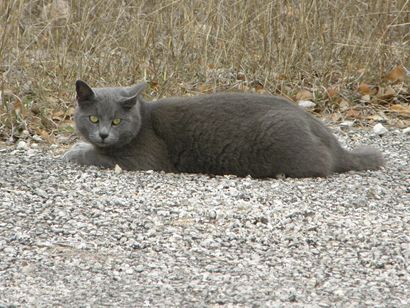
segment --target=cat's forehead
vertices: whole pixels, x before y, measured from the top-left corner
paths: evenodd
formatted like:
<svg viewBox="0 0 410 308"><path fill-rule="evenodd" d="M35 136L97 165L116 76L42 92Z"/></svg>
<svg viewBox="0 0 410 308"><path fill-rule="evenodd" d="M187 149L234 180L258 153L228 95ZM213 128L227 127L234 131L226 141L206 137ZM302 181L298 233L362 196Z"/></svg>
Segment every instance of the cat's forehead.
<svg viewBox="0 0 410 308"><path fill-rule="evenodd" d="M107 117L111 117L119 113L124 112L119 103L120 101L124 100L125 96L122 92L114 88L113 89L107 88L92 88L95 95L90 104L86 104L81 106L80 110L87 113L97 114L101 117L103 115Z"/></svg>
<svg viewBox="0 0 410 308"><path fill-rule="evenodd" d="M97 108L98 112L108 115L113 115L118 112L123 110L122 109L119 103L121 101L126 97L124 92L117 88L98 88L94 90L96 98L96 103L95 107Z"/></svg>
<svg viewBox="0 0 410 308"><path fill-rule="evenodd" d="M93 88L93 90L98 100L101 100L113 102L126 98L128 93L122 88Z"/></svg>

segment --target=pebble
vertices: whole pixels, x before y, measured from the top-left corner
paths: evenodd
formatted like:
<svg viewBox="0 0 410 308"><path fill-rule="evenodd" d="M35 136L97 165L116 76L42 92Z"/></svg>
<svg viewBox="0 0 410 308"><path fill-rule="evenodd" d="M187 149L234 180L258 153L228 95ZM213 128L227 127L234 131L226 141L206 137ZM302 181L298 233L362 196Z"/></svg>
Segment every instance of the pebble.
<svg viewBox="0 0 410 308"><path fill-rule="evenodd" d="M302 108L302 109L306 109L315 107L317 105L313 102L308 100L302 100L298 101L298 106Z"/></svg>
<svg viewBox="0 0 410 308"><path fill-rule="evenodd" d="M340 127L346 129L353 127L354 123L354 121L342 121L344 122L340 123Z"/></svg>
<svg viewBox="0 0 410 308"><path fill-rule="evenodd" d="M36 135L33 135L32 138L35 142L43 142L43 140L40 136Z"/></svg>
<svg viewBox="0 0 410 308"><path fill-rule="evenodd" d="M410 134L410 127L406 127L408 128L403 129L403 133L406 134Z"/></svg>
<svg viewBox="0 0 410 308"><path fill-rule="evenodd" d="M9 255L13 255L17 252L16 251L13 247L9 246L8 246L3 249L4 253L8 254Z"/></svg>
<svg viewBox="0 0 410 308"><path fill-rule="evenodd" d="M128 307L136 304L150 307L275 306L336 306L405 307L410 306L410 275L408 268L410 253L408 226L410 222L410 198L405 180L410 177L408 150L403 145L408 139L407 135L391 129L380 139L370 130L360 130L353 127L345 131L334 130L340 140L350 149L362 144L374 145L384 153L387 163L383 170L343 173L324 178L290 179L259 179L193 174L168 174L161 172L119 172L70 164L55 157L52 152L63 152L58 146L43 150L43 145L29 155L12 147L0 152L0 295L0 306L15 303L41 307L56 306L97 306Z"/></svg>
<svg viewBox="0 0 410 308"><path fill-rule="evenodd" d="M117 163L114 168L114 172L117 174L121 173L122 171L122 169Z"/></svg>
<svg viewBox="0 0 410 308"><path fill-rule="evenodd" d="M373 128L373 132L378 135L384 135L387 131L388 133L388 129L384 127L381 123L377 123Z"/></svg>
<svg viewBox="0 0 410 308"><path fill-rule="evenodd" d="M140 273L144 271L144 266L140 264L141 265L138 265L134 268L135 272Z"/></svg>
<svg viewBox="0 0 410 308"><path fill-rule="evenodd" d="M16 149L19 150L27 150L29 149L29 145L24 141L23 140L19 140L17 144L16 145Z"/></svg>
<svg viewBox="0 0 410 308"><path fill-rule="evenodd" d="M366 94L367 95L363 95L360 99L360 101L366 103L370 102L371 98L370 95Z"/></svg>

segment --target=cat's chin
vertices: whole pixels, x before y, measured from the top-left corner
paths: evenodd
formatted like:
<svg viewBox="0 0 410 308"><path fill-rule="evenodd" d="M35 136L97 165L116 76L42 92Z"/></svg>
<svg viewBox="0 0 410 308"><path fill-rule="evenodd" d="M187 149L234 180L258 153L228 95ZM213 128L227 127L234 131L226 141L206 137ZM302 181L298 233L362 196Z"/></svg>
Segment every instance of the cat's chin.
<svg viewBox="0 0 410 308"><path fill-rule="evenodd" d="M100 149L109 150L113 150L121 148L123 145L118 143L114 143L100 142L94 142L93 145L98 148Z"/></svg>
<svg viewBox="0 0 410 308"><path fill-rule="evenodd" d="M98 148L102 148L107 149L105 148L115 147L115 144L112 144L104 142L95 142L92 144Z"/></svg>

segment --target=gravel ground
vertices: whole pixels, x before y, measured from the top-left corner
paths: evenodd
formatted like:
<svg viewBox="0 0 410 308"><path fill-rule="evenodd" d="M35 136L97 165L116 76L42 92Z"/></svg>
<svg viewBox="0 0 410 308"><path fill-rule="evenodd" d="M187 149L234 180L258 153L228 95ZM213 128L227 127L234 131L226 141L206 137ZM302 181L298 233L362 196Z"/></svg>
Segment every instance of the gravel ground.
<svg viewBox="0 0 410 308"><path fill-rule="evenodd" d="M322 307L335 306L410 307L410 198L409 135L398 129L392 129L380 138L371 132L352 129L348 132L336 132L345 145L372 143L384 152L388 164L383 170L372 172L354 172L317 179L281 179L259 180L244 178L148 172L122 172L70 165L58 159L59 147L44 148L33 143L30 147L3 147L0 151L0 307L60 306L69 307L139 307L143 306L248 307Z"/></svg>

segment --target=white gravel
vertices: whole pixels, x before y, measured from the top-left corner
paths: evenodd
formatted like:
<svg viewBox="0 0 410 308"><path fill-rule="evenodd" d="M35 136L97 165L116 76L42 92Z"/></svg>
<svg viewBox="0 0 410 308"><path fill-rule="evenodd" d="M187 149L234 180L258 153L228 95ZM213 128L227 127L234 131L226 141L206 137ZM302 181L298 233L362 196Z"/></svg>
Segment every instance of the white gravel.
<svg viewBox="0 0 410 308"><path fill-rule="evenodd" d="M346 145L370 143L380 148L388 161L385 169L373 172L355 172L317 179L258 180L243 178L149 172L130 172L81 167L65 163L58 159L53 148L45 149L29 145L0 149L0 307L99 307L103 306L122 307L215 307L219 306L262 307L344 307L348 306L391 307L410 307L410 198L409 135L398 129L390 129L381 138L372 132L352 129L338 134Z"/></svg>

